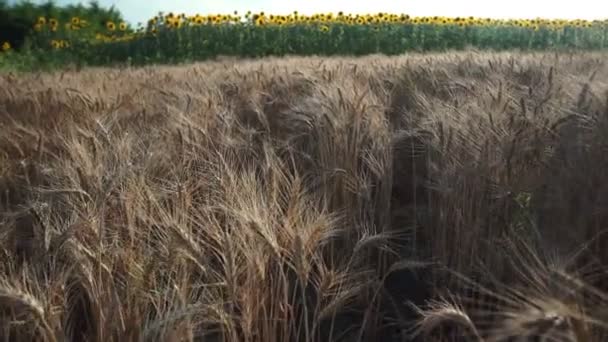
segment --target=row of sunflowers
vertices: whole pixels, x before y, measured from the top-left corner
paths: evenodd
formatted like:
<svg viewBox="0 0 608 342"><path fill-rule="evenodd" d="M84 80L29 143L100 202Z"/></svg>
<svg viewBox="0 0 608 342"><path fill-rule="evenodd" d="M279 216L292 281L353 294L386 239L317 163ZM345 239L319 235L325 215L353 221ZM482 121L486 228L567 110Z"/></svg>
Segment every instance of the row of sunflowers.
<svg viewBox="0 0 608 342"><path fill-rule="evenodd" d="M190 25L210 25L244 23L251 23L259 26L274 25L329 24L362 25L393 24L418 24L472 26L509 26L526 27L538 29L545 27L556 29L563 28L567 26L584 27L604 26L608 25L608 20L581 20L545 19L540 18L532 19L501 19L466 17L445 17L441 16L425 17L412 17L406 14L393 14L389 13L365 14L324 13L309 15L302 15L296 11L287 15L275 15L262 12L254 14L248 12L241 16L236 11L232 14L218 14L204 15L196 14L190 17L183 14L176 15L172 13L156 16L148 21L148 27L153 27L160 23L164 23L166 27L175 28Z"/></svg>
<svg viewBox="0 0 608 342"><path fill-rule="evenodd" d="M248 12L241 14L235 12L228 14L192 15L168 13L160 13L146 22L132 26L123 21L104 20L93 25L85 18L75 17L62 22L52 17L39 17L32 25L33 37L31 44L34 49L61 50L64 58L69 57L91 64L105 64L117 62L141 63L174 62L208 59L218 55L234 55L248 57L291 54L344 55L357 55L373 53L396 54L412 51L420 51L474 48L499 50L512 49L549 49L553 48L602 49L608 46L608 20L514 19L505 20L469 17L416 17L405 14L378 13L372 14L326 13L306 15L295 12L284 15ZM12 47L4 42L1 49L8 52Z"/></svg>

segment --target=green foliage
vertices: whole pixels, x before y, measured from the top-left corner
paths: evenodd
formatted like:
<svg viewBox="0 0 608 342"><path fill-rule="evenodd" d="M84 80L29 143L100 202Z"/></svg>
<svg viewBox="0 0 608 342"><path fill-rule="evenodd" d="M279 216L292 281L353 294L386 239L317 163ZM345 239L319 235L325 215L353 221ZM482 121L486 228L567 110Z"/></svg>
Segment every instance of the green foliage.
<svg viewBox="0 0 608 342"><path fill-rule="evenodd" d="M89 39L93 38L91 33L104 29L106 21L113 21L118 22L122 20L121 14L114 7L104 8L95 1L90 2L88 6L80 4L63 6L58 6L51 1L39 5L28 1L19 2L13 5L8 5L5 0L0 0L0 43L9 42L14 49L27 48L41 44L41 40L49 38L51 31L63 37ZM68 31L80 31L78 35L66 34ZM79 21L77 25L73 25L73 20ZM50 41L45 41L46 45L50 45ZM51 26L51 21L57 24Z"/></svg>
<svg viewBox="0 0 608 342"><path fill-rule="evenodd" d="M147 27L130 28L113 8L103 9L93 2L87 7L80 5L57 8L53 3L36 6L26 2L9 8L12 16L32 25L33 29L23 45L31 55L38 56L36 63L62 64L58 61L86 65L108 65L122 63L141 65L152 63L174 63L200 61L220 56L255 57L291 55L355 55L378 54L393 55L413 51L440 51L470 48L489 50L534 50L567 49L591 50L604 49L607 43L608 21L518 20L497 20L477 18L454 18L436 17L410 18L406 15L383 14L359 16L323 14L306 17L297 15L277 16L260 14L241 16L231 15L187 16L161 13L149 21Z"/></svg>
<svg viewBox="0 0 608 342"><path fill-rule="evenodd" d="M569 28L558 31L545 29L536 31L519 27L469 27L399 24L367 25L363 26L336 24L330 25L328 32L322 32L319 25L261 26L243 24L186 27L178 29L160 29L157 34L143 34L133 39L122 41L114 41L80 49L84 54L76 57L94 65L128 61L135 64L158 63L172 63L203 60L222 55L250 57L293 55L362 55L378 53L393 55L411 51L435 51L461 49L468 47L495 50L539 50L569 48L590 50L603 48L606 35L605 29Z"/></svg>

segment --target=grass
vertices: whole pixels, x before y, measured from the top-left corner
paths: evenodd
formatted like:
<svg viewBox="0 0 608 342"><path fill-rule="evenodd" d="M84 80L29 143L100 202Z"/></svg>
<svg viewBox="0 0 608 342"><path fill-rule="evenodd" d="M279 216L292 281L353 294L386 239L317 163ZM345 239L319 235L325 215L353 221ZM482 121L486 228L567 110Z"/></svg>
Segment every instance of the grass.
<svg viewBox="0 0 608 342"><path fill-rule="evenodd" d="M139 68L94 68L46 73L4 73L0 77L0 336L4 341L390 341L503 340L541 336L553 341L604 341L608 324L606 276L607 171L608 121L608 64L604 53L468 53L420 54L401 57L228 59L185 66L151 66Z"/></svg>

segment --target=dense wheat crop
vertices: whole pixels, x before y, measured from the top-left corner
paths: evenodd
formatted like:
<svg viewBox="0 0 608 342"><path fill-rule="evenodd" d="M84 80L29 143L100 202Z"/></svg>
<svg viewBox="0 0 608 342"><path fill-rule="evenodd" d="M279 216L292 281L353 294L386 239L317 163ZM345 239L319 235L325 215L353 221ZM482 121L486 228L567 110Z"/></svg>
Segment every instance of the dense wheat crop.
<svg viewBox="0 0 608 342"><path fill-rule="evenodd" d="M440 341L460 336L467 341L505 341L512 337L543 336L553 341L603 341L608 327L607 263L608 183L608 67L606 54L499 54L471 53L330 59L296 58L210 62L188 66L90 70L0 76L0 339L7 341L346 341Z"/></svg>

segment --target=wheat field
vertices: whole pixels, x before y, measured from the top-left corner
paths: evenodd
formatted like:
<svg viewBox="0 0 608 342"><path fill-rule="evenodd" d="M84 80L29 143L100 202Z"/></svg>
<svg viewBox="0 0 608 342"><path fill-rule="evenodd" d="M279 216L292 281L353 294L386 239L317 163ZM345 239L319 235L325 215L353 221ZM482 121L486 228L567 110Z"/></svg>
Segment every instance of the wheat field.
<svg viewBox="0 0 608 342"><path fill-rule="evenodd" d="M0 338L4 341L305 341L605 341L608 336L608 235L608 80L608 55L600 53L468 53L418 54L397 57L224 59L192 65L110 68L0 75Z"/></svg>

